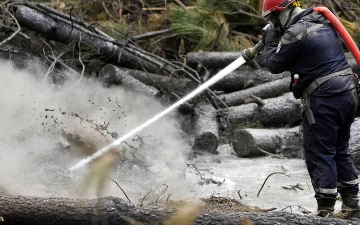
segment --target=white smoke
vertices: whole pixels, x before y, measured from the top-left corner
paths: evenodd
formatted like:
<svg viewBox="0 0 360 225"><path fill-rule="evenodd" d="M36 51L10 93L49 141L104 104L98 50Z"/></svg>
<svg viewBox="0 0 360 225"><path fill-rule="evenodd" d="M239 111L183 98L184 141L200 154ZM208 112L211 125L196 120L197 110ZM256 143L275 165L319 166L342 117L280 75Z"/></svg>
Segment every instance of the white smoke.
<svg viewBox="0 0 360 225"><path fill-rule="evenodd" d="M46 71L42 70L39 64L34 63L27 69L15 69L10 62L0 62L0 113L3 117L0 121L1 133L0 144L0 184L10 192L16 194L51 196L67 196L69 192L87 171L88 167L78 172L72 173L67 169L87 155L69 154L66 149L68 142L60 135L64 132L79 135L95 144L97 149L103 147L114 140L111 136L112 131L121 136L145 122L150 118L165 109L156 99L132 92L123 90L120 86L105 88L100 84L90 79L83 78L77 86L67 89L77 82L79 77L73 74L63 74L70 79L62 87L43 85ZM125 156L114 170L112 178L117 181L128 194L140 197L151 189L163 189L162 184L168 184L183 181L181 176L186 165L186 159L190 146L182 136L179 122L174 112L145 129L138 135L127 140L123 148L127 149ZM112 182L113 188L103 194L123 197L117 186ZM142 193L135 193L138 189Z"/></svg>

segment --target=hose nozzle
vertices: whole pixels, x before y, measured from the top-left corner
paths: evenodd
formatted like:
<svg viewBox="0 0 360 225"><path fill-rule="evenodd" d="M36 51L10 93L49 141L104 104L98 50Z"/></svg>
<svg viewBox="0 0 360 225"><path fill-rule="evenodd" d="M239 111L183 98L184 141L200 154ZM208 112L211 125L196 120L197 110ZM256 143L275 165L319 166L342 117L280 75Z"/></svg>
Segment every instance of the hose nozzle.
<svg viewBox="0 0 360 225"><path fill-rule="evenodd" d="M262 41L260 40L255 46L251 48L245 49L241 52L242 56L246 62L248 62L254 59L257 54L261 52L264 48L264 45Z"/></svg>

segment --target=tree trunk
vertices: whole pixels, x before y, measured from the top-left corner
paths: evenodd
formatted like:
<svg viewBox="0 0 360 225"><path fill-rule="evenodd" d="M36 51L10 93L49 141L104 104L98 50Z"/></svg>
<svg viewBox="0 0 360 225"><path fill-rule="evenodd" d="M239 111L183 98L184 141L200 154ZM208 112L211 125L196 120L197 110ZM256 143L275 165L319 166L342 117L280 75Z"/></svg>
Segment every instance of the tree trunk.
<svg viewBox="0 0 360 225"><path fill-rule="evenodd" d="M238 91L265 83L284 78L285 77L289 77L289 74L286 72L279 74L272 74L266 70L250 70L248 69L244 70L240 69L234 71L223 78L213 85L212 84L211 89L228 93Z"/></svg>
<svg viewBox="0 0 360 225"><path fill-rule="evenodd" d="M253 95L255 96L263 99L276 97L284 94L285 93L289 92L290 77L286 77L281 79L273 81L258 85L253 87L238 91L220 95L218 96L220 100L221 100L228 106L236 106L247 103L249 98ZM222 106L222 103L218 103L219 106Z"/></svg>
<svg viewBox="0 0 360 225"><path fill-rule="evenodd" d="M130 90L145 94L145 95L150 96L154 96L159 95L159 91L155 88L152 86L147 85L138 80L133 77L128 73L120 68L110 64L108 64L101 69L99 73L99 78L102 82L108 86L115 85L120 85Z"/></svg>
<svg viewBox="0 0 360 225"><path fill-rule="evenodd" d="M196 65L199 63L208 68L210 67L214 67L218 68L225 67L237 59L242 56L241 52L206 52L202 51L200 52L190 52L185 56L186 60L186 62L190 65Z"/></svg>
<svg viewBox="0 0 360 225"><path fill-rule="evenodd" d="M81 24L79 24L77 20L67 15L59 16L60 12L54 15L51 8L49 9L45 6L24 3L27 5L19 5L14 14L20 25L38 33L52 40L63 43L76 42L74 43L80 42L95 49L107 59L119 65L151 72L159 74L173 75L182 72L187 75L192 75L185 70L160 57L147 52L137 46L125 41L119 41L105 35L96 33Z"/></svg>
<svg viewBox="0 0 360 225"><path fill-rule="evenodd" d="M195 110L196 114L195 117L195 138L193 146L193 150L206 151L213 153L217 153L217 149L219 145L219 141L218 126L216 115L216 109L212 105L201 102Z"/></svg>
<svg viewBox="0 0 360 225"><path fill-rule="evenodd" d="M173 91L180 95L184 95L198 87L198 84L188 79L182 78L175 78L170 76L166 76L152 73L150 73L138 70L135 70L123 67L119 67L120 69L126 73L130 74L132 76L145 84L152 86L160 90L161 89L167 91Z"/></svg>
<svg viewBox="0 0 360 225"><path fill-rule="evenodd" d="M288 158L303 158L303 152L302 133L300 133L300 128L301 127L297 126L292 128L266 129L253 129L249 128L245 129L241 129L235 132L232 138L232 142L233 148L237 155L241 157L247 157L260 156L265 154L265 152L276 154L280 154Z"/></svg>
<svg viewBox="0 0 360 225"><path fill-rule="evenodd" d="M286 125L291 126L298 125L301 120L300 114L302 105L300 100L294 98L292 93L288 92L281 96L275 98L265 99L263 106L259 106L255 103L245 104L238 106L229 107L228 109L222 109L218 111L220 115L227 119L231 125L235 126L240 126L246 124L248 128L261 125L265 127L281 127Z"/></svg>
<svg viewBox="0 0 360 225"><path fill-rule="evenodd" d="M96 199L53 198L18 196L6 196L2 195L0 198L0 215L3 219L2 225L65 225L89 225L120 224L118 225L128 224L123 218L129 218L144 222L153 221L161 221L167 218L175 212L175 209L154 205L149 205L139 206L124 202L121 198L107 197ZM210 211L206 210L201 213L193 224L196 225L230 225L243 224L245 214L254 224L259 225L277 224L278 225L320 225L324 224L341 225L348 225L353 223L347 220L309 216L284 212L252 213Z"/></svg>

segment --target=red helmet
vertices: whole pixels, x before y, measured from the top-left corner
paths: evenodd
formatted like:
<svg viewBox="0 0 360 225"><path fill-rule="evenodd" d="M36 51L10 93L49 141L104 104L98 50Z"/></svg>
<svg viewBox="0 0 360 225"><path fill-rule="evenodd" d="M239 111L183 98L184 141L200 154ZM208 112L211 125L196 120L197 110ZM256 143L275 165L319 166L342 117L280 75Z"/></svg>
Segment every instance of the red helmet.
<svg viewBox="0 0 360 225"><path fill-rule="evenodd" d="M261 1L262 7L262 17L266 17L267 16L275 11L281 11L288 7L291 4L296 0L263 0Z"/></svg>

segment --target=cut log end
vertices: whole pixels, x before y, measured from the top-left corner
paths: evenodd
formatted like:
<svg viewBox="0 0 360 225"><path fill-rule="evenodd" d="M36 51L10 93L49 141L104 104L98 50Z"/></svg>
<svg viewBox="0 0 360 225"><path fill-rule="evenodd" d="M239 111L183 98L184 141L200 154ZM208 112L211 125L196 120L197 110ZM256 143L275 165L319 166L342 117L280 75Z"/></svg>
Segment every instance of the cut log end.
<svg viewBox="0 0 360 225"><path fill-rule="evenodd" d="M202 134L195 137L194 146L193 144L193 149L197 151L206 151L210 153L217 154L218 152L216 151L219 145L219 140L217 134L215 134L212 132L203 132Z"/></svg>
<svg viewBox="0 0 360 225"><path fill-rule="evenodd" d="M255 156L257 152L258 153L260 154L261 152L256 150L256 144L252 134L245 130L242 130L235 132L232 138L232 143L234 151L236 152L239 157L247 157L252 155Z"/></svg>

